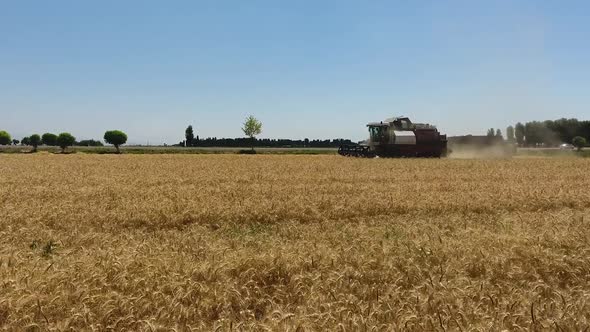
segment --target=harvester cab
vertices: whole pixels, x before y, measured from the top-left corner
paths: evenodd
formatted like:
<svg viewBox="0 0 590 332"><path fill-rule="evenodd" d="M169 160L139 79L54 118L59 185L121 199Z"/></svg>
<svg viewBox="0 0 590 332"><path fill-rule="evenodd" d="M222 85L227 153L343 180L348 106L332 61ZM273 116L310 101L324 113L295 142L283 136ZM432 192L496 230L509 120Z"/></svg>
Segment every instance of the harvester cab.
<svg viewBox="0 0 590 332"><path fill-rule="evenodd" d="M366 126L369 128L369 132L370 136L369 142L376 143L386 143L387 141L389 124L381 122L379 123L371 123Z"/></svg>

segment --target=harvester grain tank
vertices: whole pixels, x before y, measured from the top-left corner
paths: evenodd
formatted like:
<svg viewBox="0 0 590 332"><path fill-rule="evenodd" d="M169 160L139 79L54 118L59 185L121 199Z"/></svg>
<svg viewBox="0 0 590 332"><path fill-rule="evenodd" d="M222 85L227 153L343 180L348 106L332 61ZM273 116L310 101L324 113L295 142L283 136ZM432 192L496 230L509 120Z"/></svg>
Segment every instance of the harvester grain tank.
<svg viewBox="0 0 590 332"><path fill-rule="evenodd" d="M426 124L412 123L408 117L396 117L383 121L366 124L369 130L370 136L367 144L354 146L346 145L341 146L338 151L340 155L360 157L441 157L446 156L447 152L447 136L440 134L436 127Z"/></svg>

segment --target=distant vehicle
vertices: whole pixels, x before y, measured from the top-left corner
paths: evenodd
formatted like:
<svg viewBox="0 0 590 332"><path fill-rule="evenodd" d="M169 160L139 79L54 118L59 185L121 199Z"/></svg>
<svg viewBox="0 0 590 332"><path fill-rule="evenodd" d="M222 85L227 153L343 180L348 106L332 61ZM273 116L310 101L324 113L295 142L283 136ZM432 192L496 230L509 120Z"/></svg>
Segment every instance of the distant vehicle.
<svg viewBox="0 0 590 332"><path fill-rule="evenodd" d="M563 143L565 144L562 144L558 147L562 150L572 150L576 148L571 144Z"/></svg>

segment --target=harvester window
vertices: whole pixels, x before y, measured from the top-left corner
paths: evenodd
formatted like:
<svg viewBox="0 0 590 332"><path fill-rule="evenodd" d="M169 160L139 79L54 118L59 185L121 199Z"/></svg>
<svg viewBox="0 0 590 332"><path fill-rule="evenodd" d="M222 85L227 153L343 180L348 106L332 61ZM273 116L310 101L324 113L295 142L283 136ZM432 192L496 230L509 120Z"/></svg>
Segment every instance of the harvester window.
<svg viewBox="0 0 590 332"><path fill-rule="evenodd" d="M383 131L384 129L385 128L376 126L374 127L369 127L370 135L373 140L379 141L383 135Z"/></svg>
<svg viewBox="0 0 590 332"><path fill-rule="evenodd" d="M410 130L410 122L407 120L401 120L401 125L402 129L408 130L409 128Z"/></svg>

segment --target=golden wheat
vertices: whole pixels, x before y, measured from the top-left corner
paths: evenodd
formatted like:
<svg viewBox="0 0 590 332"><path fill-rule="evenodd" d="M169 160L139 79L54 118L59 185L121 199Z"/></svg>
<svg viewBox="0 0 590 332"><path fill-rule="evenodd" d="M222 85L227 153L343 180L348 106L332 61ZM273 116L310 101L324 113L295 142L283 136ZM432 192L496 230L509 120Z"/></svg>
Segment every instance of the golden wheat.
<svg viewBox="0 0 590 332"><path fill-rule="evenodd" d="M584 330L590 326L590 184L589 159L437 160L351 159L333 156L138 155L37 155L0 155L0 329L13 330L275 330L294 331L337 330L348 331L429 330Z"/></svg>

